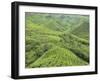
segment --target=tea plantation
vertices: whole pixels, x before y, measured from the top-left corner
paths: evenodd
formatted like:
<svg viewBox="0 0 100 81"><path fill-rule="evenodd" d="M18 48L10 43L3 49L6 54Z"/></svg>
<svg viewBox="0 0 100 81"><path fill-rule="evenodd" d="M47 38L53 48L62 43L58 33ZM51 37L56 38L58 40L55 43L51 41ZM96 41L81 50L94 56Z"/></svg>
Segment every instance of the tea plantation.
<svg viewBox="0 0 100 81"><path fill-rule="evenodd" d="M74 15L64 14L60 14L44 13L40 13L26 12L25 15L25 64L26 68L31 68L48 67L55 67L72 66L79 66L88 65L89 63L89 16L87 15L78 15L72 14Z"/></svg>

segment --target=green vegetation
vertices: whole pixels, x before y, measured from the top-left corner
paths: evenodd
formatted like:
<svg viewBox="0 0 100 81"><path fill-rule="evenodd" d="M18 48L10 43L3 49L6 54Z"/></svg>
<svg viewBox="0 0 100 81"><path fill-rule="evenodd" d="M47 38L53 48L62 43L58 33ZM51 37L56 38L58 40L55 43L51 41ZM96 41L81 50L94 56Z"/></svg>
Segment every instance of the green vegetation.
<svg viewBox="0 0 100 81"><path fill-rule="evenodd" d="M76 15L58 14L44 13L40 13L26 12L25 15L25 62L26 68L30 68L45 67L54 67L71 66L79 66L88 65L89 63L89 16L87 15Z"/></svg>

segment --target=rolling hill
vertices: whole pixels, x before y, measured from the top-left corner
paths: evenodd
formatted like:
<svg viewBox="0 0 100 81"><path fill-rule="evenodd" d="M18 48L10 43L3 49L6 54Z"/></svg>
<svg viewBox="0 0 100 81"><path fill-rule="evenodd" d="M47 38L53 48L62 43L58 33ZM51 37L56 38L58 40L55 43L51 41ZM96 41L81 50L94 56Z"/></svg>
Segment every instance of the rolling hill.
<svg viewBox="0 0 100 81"><path fill-rule="evenodd" d="M84 61L74 54L74 53L67 49L58 47L53 47L52 49L46 52L38 59L34 62L29 65L29 67L33 67L31 68L38 67L49 67L56 66L54 67L59 66L74 66L78 65L78 66L83 64L84 65L88 64L88 63Z"/></svg>
<svg viewBox="0 0 100 81"><path fill-rule="evenodd" d="M25 15L25 62L26 68L31 68L48 67L54 67L71 66L79 66L88 65L89 63L89 17L86 15L61 14L43 13L38 13L26 12Z"/></svg>

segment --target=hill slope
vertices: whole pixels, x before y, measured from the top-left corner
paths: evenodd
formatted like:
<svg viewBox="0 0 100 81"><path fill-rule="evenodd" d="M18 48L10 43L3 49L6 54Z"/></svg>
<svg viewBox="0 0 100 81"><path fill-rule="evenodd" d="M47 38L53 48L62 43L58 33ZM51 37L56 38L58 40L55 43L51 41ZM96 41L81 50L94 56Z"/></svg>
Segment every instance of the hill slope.
<svg viewBox="0 0 100 81"><path fill-rule="evenodd" d="M28 66L31 67L44 67L59 66L68 66L81 65L85 65L88 63L84 61L78 57L72 52L70 50L58 47L53 47L52 49L44 53L46 54L43 55L33 63Z"/></svg>
<svg viewBox="0 0 100 81"><path fill-rule="evenodd" d="M74 35L78 35L77 36L88 40L89 38L89 22L82 22L84 23L80 24L80 26L73 30L72 32Z"/></svg>

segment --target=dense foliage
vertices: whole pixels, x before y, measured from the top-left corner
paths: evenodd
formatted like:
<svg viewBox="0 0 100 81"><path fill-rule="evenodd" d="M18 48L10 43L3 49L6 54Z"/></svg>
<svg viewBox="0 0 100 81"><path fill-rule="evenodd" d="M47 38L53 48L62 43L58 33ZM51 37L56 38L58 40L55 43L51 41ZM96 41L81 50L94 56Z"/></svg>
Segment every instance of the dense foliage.
<svg viewBox="0 0 100 81"><path fill-rule="evenodd" d="M89 16L87 15L77 15L61 14L43 13L38 13L26 12L25 15L25 62L26 68L44 67L48 67L67 66L79 66L88 65L89 63Z"/></svg>

